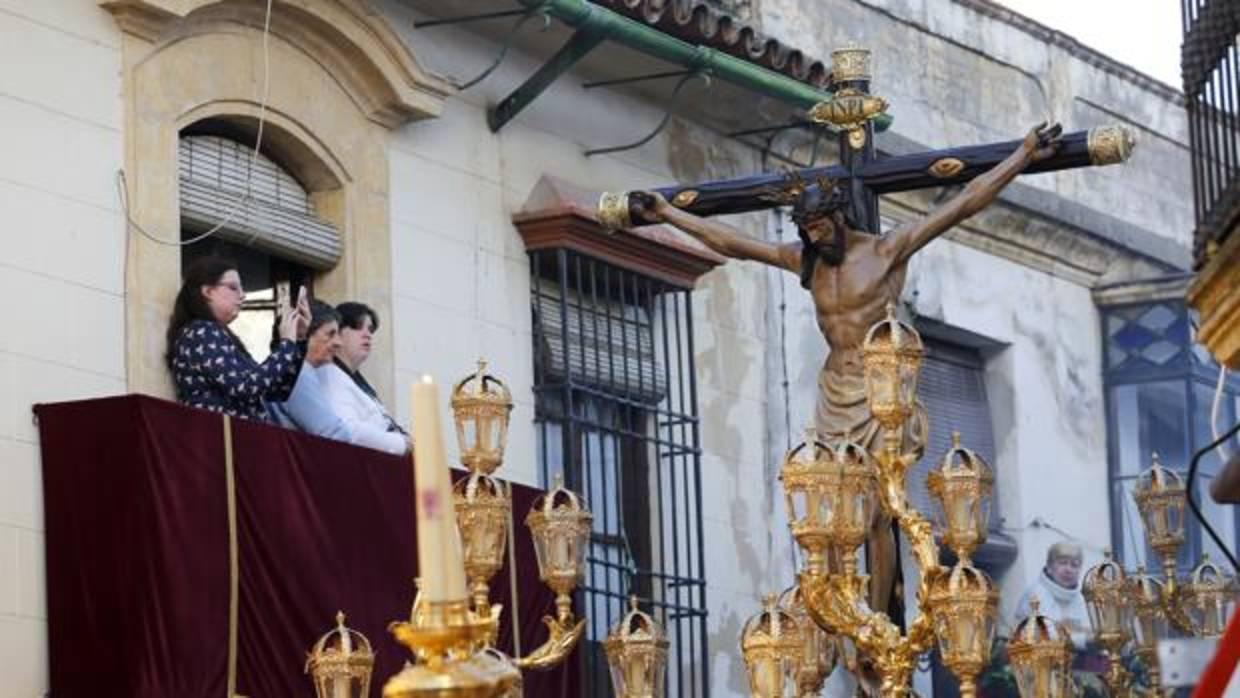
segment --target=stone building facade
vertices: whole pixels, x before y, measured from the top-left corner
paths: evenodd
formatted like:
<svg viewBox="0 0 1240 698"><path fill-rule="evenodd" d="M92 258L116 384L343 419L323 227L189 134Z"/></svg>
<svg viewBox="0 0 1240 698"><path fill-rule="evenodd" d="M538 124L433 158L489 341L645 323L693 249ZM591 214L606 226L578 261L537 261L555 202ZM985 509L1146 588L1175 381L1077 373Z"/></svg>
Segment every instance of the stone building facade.
<svg viewBox="0 0 1240 698"><path fill-rule="evenodd" d="M304 186L314 213L340 233L339 263L314 275L317 296L361 299L379 310L383 330L367 373L403 419L410 414L405 387L421 373L457 377L481 355L510 383L515 401L507 475L539 485L530 261L514 221L546 176L597 193L767 171L817 149L804 130L773 141L725 135L788 117L790 110L731 91L688 85L668 128L639 148L587 156L586 149L635 139L661 119L670 96L667 83L583 89L582 82L649 70L633 53L605 44L496 133L488 127L487 110L538 68L567 34L557 25L544 34L524 28L498 68L476 87L460 88L498 53L506 37L496 21L415 28L416 21L460 12L460 4L430 0L279 0L265 37L263 2L213 0L0 0L0 57L27 68L0 72L0 195L12 230L0 261L0 293L11 325L0 345L0 653L6 667L0 694L33 697L48 688L39 455L31 404L130 392L172 395L162 363L164 325L180 275L180 213L177 186L178 137L200 123L245 144L263 119L267 155ZM1119 122L1137 131L1141 144L1127 166L1022 177L990 208L916 256L903 302L933 336L968 352L983 383L1007 558L999 577L1008 619L1019 593L1039 572L1046 547L1067 534L1085 544L1088 564L1113 542L1102 324L1096 291L1141 301L1149 280L1187 269L1192 215L1184 118L1177 91L986 0L752 0L745 23L812 57L852 42L874 49L876 92L890 99L896 124L878 142L887 154L1017 138L1048 115L1072 130ZM811 414L816 376L826 351L797 278L749 264L729 262L700 277L691 297L698 411L710 693L719 697L746 694L737 636L762 594L790 584L794 560L775 474L782 455ZM934 205L942 192L925 190L883 201L885 221L905 221ZM781 213L736 216L737 225L757 237L791 239L796 232ZM477 11L508 9L515 3L486 1ZM642 3L600 2L629 12ZM123 171L127 210L118 191L118 171Z"/></svg>

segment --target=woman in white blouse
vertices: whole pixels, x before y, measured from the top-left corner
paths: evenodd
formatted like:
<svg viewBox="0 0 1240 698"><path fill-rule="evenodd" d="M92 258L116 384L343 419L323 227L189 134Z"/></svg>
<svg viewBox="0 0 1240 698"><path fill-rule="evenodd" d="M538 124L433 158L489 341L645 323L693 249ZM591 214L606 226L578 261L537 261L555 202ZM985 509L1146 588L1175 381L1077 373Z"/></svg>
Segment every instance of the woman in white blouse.
<svg viewBox="0 0 1240 698"><path fill-rule="evenodd" d="M410 437L391 416L370 385L359 372L360 367L370 355L374 332L378 329L378 317L371 308L361 303L347 302L336 306L341 318L340 325L341 346L333 366L323 368L321 376L327 398L333 410L348 426L352 434L352 443L395 454L406 454L411 448Z"/></svg>

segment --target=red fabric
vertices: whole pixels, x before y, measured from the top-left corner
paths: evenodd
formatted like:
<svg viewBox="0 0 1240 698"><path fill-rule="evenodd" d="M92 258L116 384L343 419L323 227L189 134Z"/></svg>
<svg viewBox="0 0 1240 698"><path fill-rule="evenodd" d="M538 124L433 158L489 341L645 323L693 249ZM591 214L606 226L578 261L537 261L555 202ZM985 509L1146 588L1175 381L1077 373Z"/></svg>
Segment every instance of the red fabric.
<svg viewBox="0 0 1240 698"><path fill-rule="evenodd" d="M36 406L41 439L45 501L51 695L61 698L100 696L223 698L226 690L229 592L227 516L222 417L139 395ZM410 654L385 631L389 622L408 618L417 573L411 467L407 459L243 420L233 420L240 575L238 693L255 698L313 696L313 688L303 669L307 649L333 625L337 609L347 613L347 624L367 635L378 653L370 695L379 696L384 682L401 668ZM546 637L538 618L554 611L554 595L538 581L532 541L522 521L539 491L514 485L522 649L527 652ZM559 670L526 676L526 696L577 696L577 657L571 657ZM499 647L511 651L508 569L494 578L492 600L506 606Z"/></svg>
<svg viewBox="0 0 1240 698"><path fill-rule="evenodd" d="M1234 612L1219 642L1214 656L1201 677L1193 693L1193 698L1218 698L1223 696L1240 661L1240 612Z"/></svg>

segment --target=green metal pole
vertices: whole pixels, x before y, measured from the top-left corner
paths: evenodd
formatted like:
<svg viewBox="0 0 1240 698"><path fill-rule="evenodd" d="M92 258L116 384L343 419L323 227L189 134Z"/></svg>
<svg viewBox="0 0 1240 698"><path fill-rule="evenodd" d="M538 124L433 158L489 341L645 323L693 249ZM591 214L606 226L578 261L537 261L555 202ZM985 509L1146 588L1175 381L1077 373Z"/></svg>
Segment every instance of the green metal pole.
<svg viewBox="0 0 1240 698"><path fill-rule="evenodd" d="M608 39L645 53L693 70L707 71L713 77L803 109L807 109L832 97L832 92L818 89L789 77L756 65L709 47L695 46L585 0L518 0L529 9L538 8L574 28L586 22L592 24L599 21L598 13L610 15L605 23ZM876 131L884 130L891 124L891 117L884 114L875 120Z"/></svg>

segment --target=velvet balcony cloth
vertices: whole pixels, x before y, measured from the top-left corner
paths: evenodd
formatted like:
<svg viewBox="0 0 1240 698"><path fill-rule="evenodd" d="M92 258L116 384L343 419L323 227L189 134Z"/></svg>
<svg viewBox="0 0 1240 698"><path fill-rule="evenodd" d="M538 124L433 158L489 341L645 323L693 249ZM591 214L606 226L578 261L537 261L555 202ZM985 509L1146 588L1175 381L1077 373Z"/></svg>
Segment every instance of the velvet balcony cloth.
<svg viewBox="0 0 1240 698"><path fill-rule="evenodd" d="M140 395L36 406L42 453L46 539L46 565L51 695L60 698L96 696L226 698L230 578L223 417ZM307 650L333 626L337 609L346 612L346 624L368 636L378 655L369 695L379 697L385 680L398 672L410 655L385 629L391 621L408 619L417 567L410 459L233 418L239 569L237 693L252 698L314 696L312 684L303 672ZM547 636L540 616L554 613L554 595L539 582L532 541L523 520L540 491L513 486L522 650L527 653ZM525 696L578 696L578 663L575 655L555 671L526 674ZM492 581L492 601L506 606L499 647L511 653L509 575L506 567Z"/></svg>

